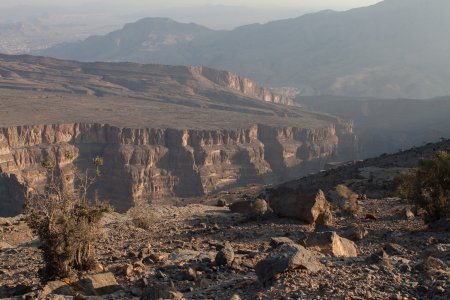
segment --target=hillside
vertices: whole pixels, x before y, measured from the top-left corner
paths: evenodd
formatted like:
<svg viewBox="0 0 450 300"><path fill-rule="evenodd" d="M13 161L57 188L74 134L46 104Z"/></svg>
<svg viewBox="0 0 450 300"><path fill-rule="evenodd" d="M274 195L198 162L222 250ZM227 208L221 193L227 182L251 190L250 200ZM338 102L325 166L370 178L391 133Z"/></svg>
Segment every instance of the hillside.
<svg viewBox="0 0 450 300"><path fill-rule="evenodd" d="M286 87L297 88L302 95L319 95L372 96L380 98L428 98L450 94L448 83L450 79L450 70L447 63L450 59L449 20L450 3L445 0L387 0L375 5L342 12L326 11L302 16L297 18L277 21L261 25L257 24L240 27L231 31L212 31L197 25L179 23L166 19L146 19L127 25L122 29L101 37L92 37L82 42L66 44L39 53L46 55L88 61L96 60L145 62L171 64L195 64L229 70L254 78L271 87Z"/></svg>
<svg viewBox="0 0 450 300"><path fill-rule="evenodd" d="M0 61L0 214L10 215L22 210L26 186L42 186L46 179L46 171L40 164L47 159L53 160L62 173L73 176L73 165L85 169L96 155L104 158L103 174L96 189L101 198L110 201L119 210L125 210L135 204L165 200L169 198L200 196L236 186L281 182L318 170L328 161L353 157L354 139L352 123L329 115L311 112L292 105L292 100L276 95L247 78L228 72L199 67L152 65L142 65L131 63L84 63L29 56L11 56L1 55Z"/></svg>

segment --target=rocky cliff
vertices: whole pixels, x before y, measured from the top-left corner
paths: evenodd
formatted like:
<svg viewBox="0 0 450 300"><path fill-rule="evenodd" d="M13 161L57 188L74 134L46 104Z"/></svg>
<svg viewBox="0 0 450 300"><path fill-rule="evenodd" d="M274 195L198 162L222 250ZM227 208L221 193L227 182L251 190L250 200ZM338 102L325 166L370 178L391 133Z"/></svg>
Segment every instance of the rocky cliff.
<svg viewBox="0 0 450 300"><path fill-rule="evenodd" d="M193 66L189 68L193 75L201 76L207 79L216 84L235 90L244 94L248 96L253 97L269 102L280 104L291 105L295 105L295 102L291 99L287 97L276 94L269 89L260 86L250 79L245 77L243 77L231 72L212 69L210 68Z"/></svg>
<svg viewBox="0 0 450 300"><path fill-rule="evenodd" d="M273 127L265 125L255 125L248 128L236 129L191 130L183 129L144 128L140 129L124 128L100 124L74 124L20 126L0 128L0 212L4 215L16 214L23 206L23 196L26 188L42 186L46 178L45 169L41 166L42 162L49 159L56 162L57 168L69 178L73 178L71 165L85 169L97 155L104 158L102 174L94 188L100 197L113 203L118 210L124 210L135 204L146 201L153 201L169 197L187 197L198 196L238 185L253 183L273 183L298 177L320 168L328 161L339 156L349 156L347 145L353 138L351 123L332 124L316 128L284 127Z"/></svg>

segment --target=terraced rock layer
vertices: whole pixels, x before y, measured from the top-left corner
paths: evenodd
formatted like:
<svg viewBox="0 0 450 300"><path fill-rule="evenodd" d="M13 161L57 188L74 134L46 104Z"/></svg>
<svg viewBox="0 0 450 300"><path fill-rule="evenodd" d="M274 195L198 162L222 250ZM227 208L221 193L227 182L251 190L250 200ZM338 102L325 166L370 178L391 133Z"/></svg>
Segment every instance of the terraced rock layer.
<svg viewBox="0 0 450 300"><path fill-rule="evenodd" d="M102 199L111 201L120 211L137 203L162 200L173 197L195 197L232 187L255 183L276 183L297 177L320 169L330 160L351 158L354 154L355 140L352 123L333 116L311 112L295 106L283 98L249 80L230 73L197 67L146 65L127 63L83 63L28 56L0 56L0 213L11 216L22 208L24 191L30 187L42 187L46 179L42 162L48 159L56 161L58 167L68 179L73 181L72 164L82 170L91 164L93 158L100 156L105 158L101 176L94 189Z"/></svg>

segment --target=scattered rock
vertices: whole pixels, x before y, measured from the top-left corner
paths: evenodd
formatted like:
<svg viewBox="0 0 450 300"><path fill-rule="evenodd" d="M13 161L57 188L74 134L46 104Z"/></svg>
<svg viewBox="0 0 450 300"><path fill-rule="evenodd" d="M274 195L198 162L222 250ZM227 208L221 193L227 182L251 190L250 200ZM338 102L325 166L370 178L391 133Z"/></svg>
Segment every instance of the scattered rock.
<svg viewBox="0 0 450 300"><path fill-rule="evenodd" d="M270 285L274 280L276 275L289 270L301 268L301 269L305 269L311 272L317 272L322 268L322 264L318 261L312 253L300 245L294 244L284 244L273 250L267 258L257 263L255 267L255 271L260 282L265 286Z"/></svg>
<svg viewBox="0 0 450 300"><path fill-rule="evenodd" d="M388 254L383 250L379 251L374 253L366 259L366 262L370 264L380 264L389 265L390 263L390 258Z"/></svg>
<svg viewBox="0 0 450 300"><path fill-rule="evenodd" d="M130 264L126 264L128 265L123 266L122 270L122 274L127 277L131 277L133 274L133 266Z"/></svg>
<svg viewBox="0 0 450 300"><path fill-rule="evenodd" d="M138 258L141 259L145 259L145 258L150 256L151 254L151 249L148 247L144 248L138 253Z"/></svg>
<svg viewBox="0 0 450 300"><path fill-rule="evenodd" d="M229 205L230 210L235 213L239 213L247 215L261 215L265 214L268 210L268 206L267 202L263 199L258 199L254 200L243 200L237 201Z"/></svg>
<svg viewBox="0 0 450 300"><path fill-rule="evenodd" d="M235 255L234 256L234 251L230 243L228 242L226 242L223 248L217 254L215 258L215 261L216 265L220 266L227 265L231 265L234 259Z"/></svg>
<svg viewBox="0 0 450 300"><path fill-rule="evenodd" d="M235 294L229 299L232 300L241 300L241 297L239 295Z"/></svg>
<svg viewBox="0 0 450 300"><path fill-rule="evenodd" d="M213 261L216 256L216 252L205 252L186 249L177 249L169 255L166 262L165 263L166 265L173 264L177 264L181 262L198 261Z"/></svg>
<svg viewBox="0 0 450 300"><path fill-rule="evenodd" d="M330 210L330 206L323 192L320 190L316 192L306 192L299 190L295 190L288 188L278 188L275 193L271 195L269 202L270 206L278 216L294 218L311 224L324 219L324 215L328 214Z"/></svg>
<svg viewBox="0 0 450 300"><path fill-rule="evenodd" d="M415 214L412 212L410 208L406 208L404 212L404 214L407 220L411 220L415 218Z"/></svg>
<svg viewBox="0 0 450 300"><path fill-rule="evenodd" d="M386 253L391 256L397 256L402 255L406 252L405 248L397 244L393 243L387 243L383 248Z"/></svg>
<svg viewBox="0 0 450 300"><path fill-rule="evenodd" d="M281 245L286 244L294 244L296 243L289 238L285 237L272 237L270 242L270 246L273 248L276 248Z"/></svg>
<svg viewBox="0 0 450 300"><path fill-rule="evenodd" d="M366 214L365 217L366 220L374 220L374 221L378 219L372 214Z"/></svg>
<svg viewBox="0 0 450 300"><path fill-rule="evenodd" d="M81 279L74 284L75 288L82 290L85 294L94 296L98 296L110 294L115 293L123 288L117 283L116 279L112 273L108 272L104 273L86 276Z"/></svg>
<svg viewBox="0 0 450 300"><path fill-rule="evenodd" d="M356 224L352 224L352 225L344 229L342 236L350 240L354 241L358 241L363 239L368 236L368 231L361 225Z"/></svg>
<svg viewBox="0 0 450 300"><path fill-rule="evenodd" d="M358 254L357 248L354 242L345 238L343 238L336 234L336 232L329 231L325 232L313 233L307 237L304 241L305 246L308 248L317 248L321 252L325 254L329 254L334 256L353 257L357 256Z"/></svg>
<svg viewBox="0 0 450 300"><path fill-rule="evenodd" d="M165 299L174 300L180 300L184 299L184 295L176 290L173 286L168 283L159 283L150 286L143 290L140 300L157 300L162 299L167 300Z"/></svg>
<svg viewBox="0 0 450 300"><path fill-rule="evenodd" d="M188 268L185 273L185 276L186 280L193 281L195 281L197 277L196 271L194 269L190 268Z"/></svg>
<svg viewBox="0 0 450 300"><path fill-rule="evenodd" d="M217 206L220 207L226 207L228 203L227 202L225 199L219 199L217 202Z"/></svg>

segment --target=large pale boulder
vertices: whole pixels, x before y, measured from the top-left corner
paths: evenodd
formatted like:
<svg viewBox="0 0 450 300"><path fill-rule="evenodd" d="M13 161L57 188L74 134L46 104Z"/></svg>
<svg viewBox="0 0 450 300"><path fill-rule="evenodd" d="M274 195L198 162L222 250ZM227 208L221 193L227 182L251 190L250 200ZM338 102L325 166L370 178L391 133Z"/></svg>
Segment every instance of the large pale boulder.
<svg viewBox="0 0 450 300"><path fill-rule="evenodd" d="M353 241L340 237L337 233L330 231L325 232L319 232L313 233L307 237L304 241L305 246L308 248L314 248L325 254L329 254L334 256L343 257L354 257L358 255L357 247Z"/></svg>
<svg viewBox="0 0 450 300"><path fill-rule="evenodd" d="M75 283L74 285L77 289L82 290L85 294L94 296L98 296L110 294L114 293L122 289L122 288L118 283L114 275L109 272L105 272L107 273L102 273L93 275L89 275L84 277Z"/></svg>
<svg viewBox="0 0 450 300"><path fill-rule="evenodd" d="M330 215L330 206L322 190L319 190L315 192L308 192L281 187L272 193L269 200L269 205L278 216L283 217L288 217L301 220L311 224L314 223L323 223L326 218Z"/></svg>
<svg viewBox="0 0 450 300"><path fill-rule="evenodd" d="M300 245L290 243L288 244L284 244L274 249L267 258L257 263L255 269L256 274L260 282L265 286L271 284L274 280L276 275L289 270L301 268L301 269L305 269L311 272L318 272L323 266L309 250Z"/></svg>

